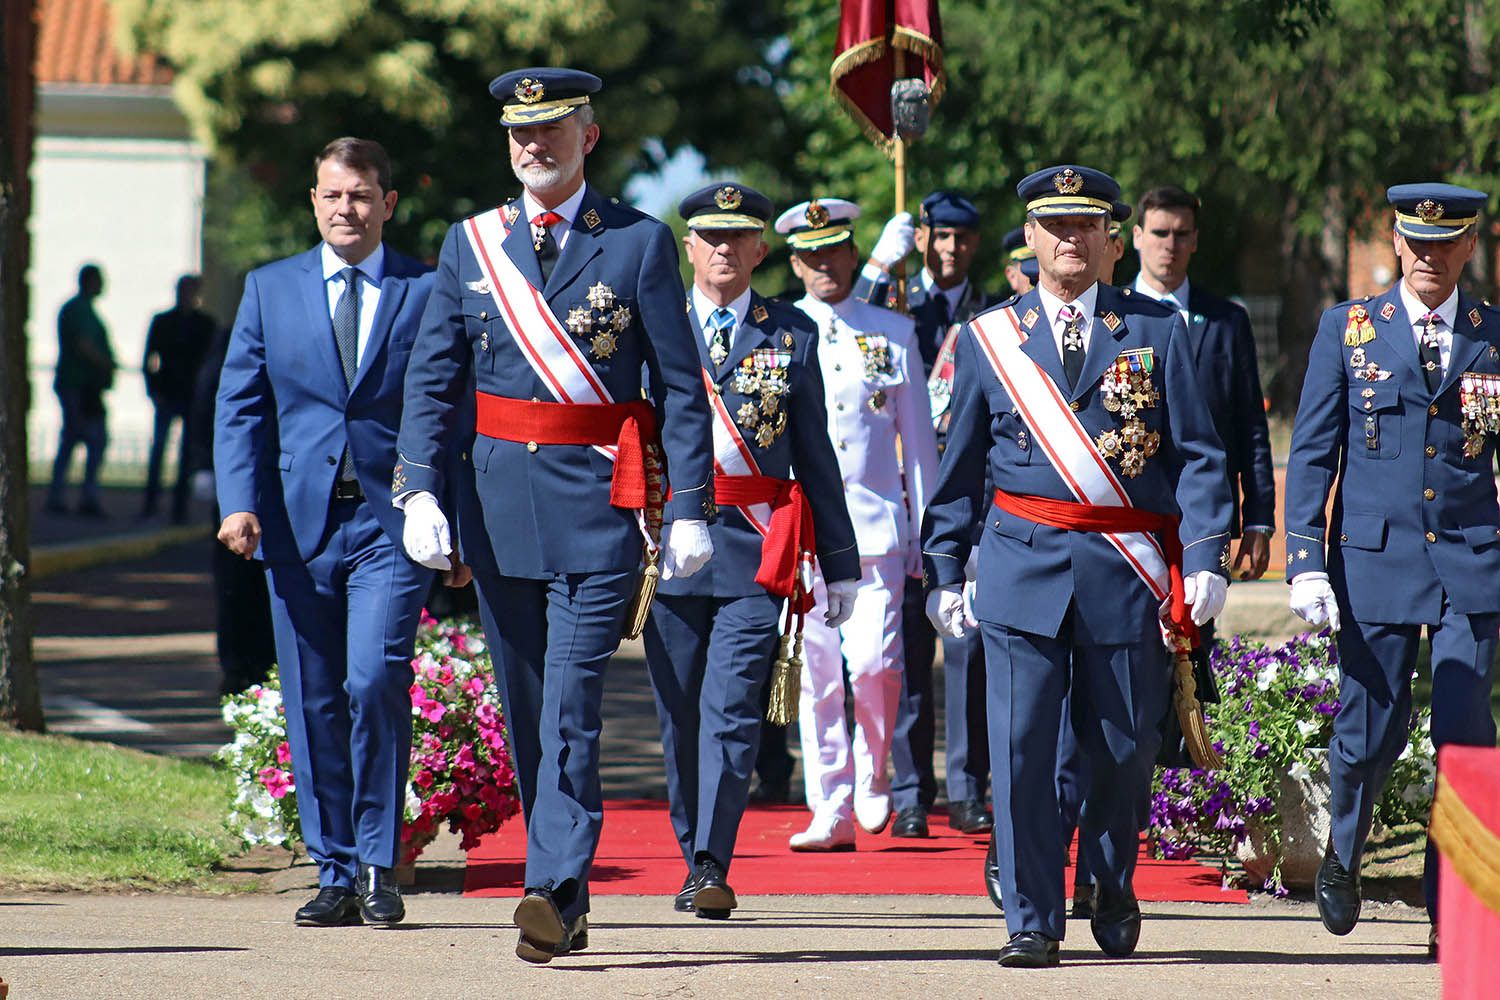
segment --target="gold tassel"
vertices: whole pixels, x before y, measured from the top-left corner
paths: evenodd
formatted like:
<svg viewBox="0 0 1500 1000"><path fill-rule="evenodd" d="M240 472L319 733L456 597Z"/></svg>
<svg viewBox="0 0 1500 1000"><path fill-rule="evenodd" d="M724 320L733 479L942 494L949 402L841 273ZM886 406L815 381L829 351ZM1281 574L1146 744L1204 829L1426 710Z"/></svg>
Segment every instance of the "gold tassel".
<svg viewBox="0 0 1500 1000"><path fill-rule="evenodd" d="M659 581L658 558L659 548L655 551L647 551L646 565L642 573L628 613L624 637L632 640L639 637L644 629Z"/></svg>
<svg viewBox="0 0 1500 1000"><path fill-rule="evenodd" d="M789 658L788 652L791 641L791 635L783 634L780 638L779 652L773 666L766 718L771 724L785 726L797 720L799 703L801 674L801 637L798 635L796 654Z"/></svg>
<svg viewBox="0 0 1500 1000"><path fill-rule="evenodd" d="M1186 651L1178 650L1174 653L1174 705L1189 755L1198 768L1213 770L1223 768L1224 762L1212 744L1202 706L1197 697L1193 665Z"/></svg>

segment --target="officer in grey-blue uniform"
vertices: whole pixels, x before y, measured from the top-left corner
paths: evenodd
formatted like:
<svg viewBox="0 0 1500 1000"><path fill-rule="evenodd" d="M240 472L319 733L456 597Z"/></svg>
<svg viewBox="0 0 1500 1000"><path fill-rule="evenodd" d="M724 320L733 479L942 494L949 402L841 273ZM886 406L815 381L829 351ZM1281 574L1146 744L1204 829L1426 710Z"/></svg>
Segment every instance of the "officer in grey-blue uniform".
<svg viewBox="0 0 1500 1000"><path fill-rule="evenodd" d="M804 505L814 530L816 557L825 581L856 581L860 574L859 558L827 423L815 325L798 308L755 294L749 282L767 250L763 232L774 211L769 198L741 184L713 184L686 197L678 207L690 230L684 242L695 275L686 311L698 330L699 361L711 391L714 412L720 520L710 528L716 555L699 574L662 583L643 637L661 726L671 818L688 870L674 907L711 919L727 918L737 902L727 879L760 735L761 697L777 653L784 605L796 590L797 559L780 567L793 575L774 580L764 553L780 544L774 510L789 507L780 519L789 527ZM734 504L740 486L780 496L780 503Z"/></svg>
<svg viewBox="0 0 1500 1000"><path fill-rule="evenodd" d="M1413 672L1423 625L1431 642L1433 743L1495 746L1496 728L1490 709L1492 669L1500 620L1500 515L1495 484L1496 433L1500 433L1500 314L1458 290L1459 277L1475 249L1479 217L1488 197L1481 192L1445 184L1405 184L1387 191L1395 210L1393 242L1403 275L1398 285L1371 299L1339 304L1324 313L1314 339L1291 444L1286 485L1287 570L1293 610L1312 624L1336 629L1341 672L1340 703L1330 747L1332 837L1316 881L1316 900L1325 928L1338 935L1350 932L1360 916L1359 869L1375 803L1408 737ZM1436 919L1436 858L1429 841L1424 878L1429 916ZM1331 521L1325 520L1325 506L1336 481Z"/></svg>
<svg viewBox="0 0 1500 1000"><path fill-rule="evenodd" d="M981 219L978 209L961 193L939 190L922 199L914 246L923 258L923 267L907 281L906 300L932 401L940 451L943 446L951 396L951 358L942 354L951 332L995 301L971 278ZM937 636L922 611L924 593L920 581L912 577L908 584L902 620L905 669L892 746L893 837L927 837L927 815L935 801L936 785L933 767L935 724L932 671ZM989 780L982 647L975 636L943 640L946 768L949 825L964 833L990 833L994 823L985 805ZM864 301L896 308L895 290L888 274L871 257L855 286L854 295Z"/></svg>
<svg viewBox="0 0 1500 1000"><path fill-rule="evenodd" d="M1055 966L1065 925L1062 880L1066 857L1057 793L1057 753L1064 692L1076 699L1074 717L1094 780L1079 839L1097 879L1093 935L1108 955L1129 956L1139 939L1140 917L1131 882L1171 672L1158 617L1167 565L1180 559L1183 583L1176 626L1205 621L1223 607L1229 506L1222 451L1197 388L1180 316L1097 280L1109 216L1120 189L1105 173L1067 164L1039 171L1017 186L1027 208L1026 239L1039 260L1039 286L1018 300L975 317L958 346L953 414L935 496L923 528L930 615L941 631L955 635L977 627L986 652L997 849L1009 937L1000 964L1021 967ZM1126 523L1142 524L1138 543L1162 551L1160 573L1139 574L1097 525ZM1004 334L1019 342L1008 363L1038 388L1021 398L1002 381L988 345ZM960 595L976 525L983 522L972 611ZM1090 478L1110 484L1110 497L1069 486L1080 481L1066 447L1095 467ZM985 497L987 469L995 494Z"/></svg>
<svg viewBox="0 0 1500 1000"><path fill-rule="evenodd" d="M586 945L589 875L602 824L599 746L604 671L621 639L642 574L643 551L660 563L663 577L692 575L713 552L707 525L714 517L710 416L695 334L685 316L675 240L665 224L602 196L584 181L584 162L600 136L589 97L602 86L598 77L574 69L534 68L504 74L491 83L509 139L512 170L525 188L520 198L452 226L443 244L431 296L409 362L392 498L405 511L404 546L418 561L452 548L448 518L437 503L455 451L461 455L458 516L463 559L473 567L481 614L496 666L527 828L526 893L515 911L519 958L538 963ZM666 489L659 458L670 476L669 527L659 541L656 520Z"/></svg>

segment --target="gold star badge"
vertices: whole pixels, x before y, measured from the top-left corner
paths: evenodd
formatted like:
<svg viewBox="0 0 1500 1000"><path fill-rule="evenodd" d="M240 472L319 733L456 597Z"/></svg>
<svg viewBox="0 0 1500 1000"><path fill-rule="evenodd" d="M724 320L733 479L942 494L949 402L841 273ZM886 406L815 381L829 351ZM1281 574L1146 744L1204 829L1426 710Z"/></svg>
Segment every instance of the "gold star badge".
<svg viewBox="0 0 1500 1000"><path fill-rule="evenodd" d="M599 282L588 288L587 297L590 307L600 310L608 310L613 306L615 300L613 290L606 284Z"/></svg>
<svg viewBox="0 0 1500 1000"><path fill-rule="evenodd" d="M740 406L736 412L736 418L739 423L750 428L756 427L760 422L760 412L753 403L747 401Z"/></svg>
<svg viewBox="0 0 1500 1000"><path fill-rule="evenodd" d="M594 336L591 346L591 351L594 356L602 360L610 357L617 348L617 340L614 334L608 331L601 331Z"/></svg>
<svg viewBox="0 0 1500 1000"><path fill-rule="evenodd" d="M1309 552L1305 549L1299 549L1296 557L1304 561L1306 561L1309 557Z"/></svg>

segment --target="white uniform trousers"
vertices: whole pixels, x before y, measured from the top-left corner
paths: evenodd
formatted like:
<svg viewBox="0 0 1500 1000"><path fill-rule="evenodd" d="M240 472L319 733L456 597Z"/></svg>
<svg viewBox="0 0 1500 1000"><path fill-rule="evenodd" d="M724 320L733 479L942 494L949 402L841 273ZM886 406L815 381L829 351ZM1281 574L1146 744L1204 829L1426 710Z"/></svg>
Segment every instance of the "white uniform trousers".
<svg viewBox="0 0 1500 1000"><path fill-rule="evenodd" d="M802 674L799 723L807 802L815 814L851 820L855 790L862 796L888 794L890 781L887 769L903 672L902 613L905 558L900 554L861 559L861 576L852 616L839 630L824 625L827 603L826 587L819 573L814 578L815 607L808 614L804 629L804 670ZM843 665L847 661L854 706L854 730L852 744L846 722Z"/></svg>

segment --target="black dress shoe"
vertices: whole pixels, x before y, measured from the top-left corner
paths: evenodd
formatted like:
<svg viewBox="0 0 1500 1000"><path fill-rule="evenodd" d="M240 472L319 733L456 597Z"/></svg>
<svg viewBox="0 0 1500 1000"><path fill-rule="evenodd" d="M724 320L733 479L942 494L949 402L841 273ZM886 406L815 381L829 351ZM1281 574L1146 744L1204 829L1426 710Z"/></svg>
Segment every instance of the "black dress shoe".
<svg viewBox="0 0 1500 1000"><path fill-rule="evenodd" d="M986 891L991 901L997 909L1003 909L1001 890L1000 872L995 841L992 835L989 842L984 864L984 879Z"/></svg>
<svg viewBox="0 0 1500 1000"><path fill-rule="evenodd" d="M549 963L567 937L567 930L550 888L528 888L512 916L520 931L516 954L521 960L536 964Z"/></svg>
<svg viewBox="0 0 1500 1000"><path fill-rule="evenodd" d="M1095 889L1093 883L1082 883L1074 886L1071 910L1071 917L1077 919L1091 919L1094 913L1094 901Z"/></svg>
<svg viewBox="0 0 1500 1000"><path fill-rule="evenodd" d="M695 868L696 888L691 900L691 907L699 918L720 920L728 919L731 910L738 906L734 891L727 882L727 873L717 860L710 857L703 857Z"/></svg>
<svg viewBox="0 0 1500 1000"><path fill-rule="evenodd" d="M981 802L974 799L950 804L948 821L951 828L965 834L977 834L988 833L993 830L994 824L992 817Z"/></svg>
<svg viewBox="0 0 1500 1000"><path fill-rule="evenodd" d="M297 926L323 927L357 925L362 922L358 897L353 890L342 886L322 886L316 897L297 910L294 919Z"/></svg>
<svg viewBox="0 0 1500 1000"><path fill-rule="evenodd" d="M554 952L554 956L560 956L584 950L588 947L588 927L586 914L580 914L569 927L567 933Z"/></svg>
<svg viewBox="0 0 1500 1000"><path fill-rule="evenodd" d="M1025 931L1011 936L1008 942L1000 952L998 961L1001 966L1016 968L1039 968L1054 967L1059 964L1059 942L1039 932Z"/></svg>
<svg viewBox="0 0 1500 1000"><path fill-rule="evenodd" d="M372 865L360 864L355 888L359 898L359 909L364 922L376 926L389 926L400 922L405 916L404 904L391 869Z"/></svg>
<svg viewBox="0 0 1500 1000"><path fill-rule="evenodd" d="M681 888L674 898L674 910L681 912L693 912L693 897L698 887L698 872L696 868L688 873Z"/></svg>
<svg viewBox="0 0 1500 1000"><path fill-rule="evenodd" d="M1102 885L1096 885L1091 922L1091 931L1104 954L1117 958L1129 957L1134 951L1138 943L1141 925L1141 911L1133 891L1128 889L1118 894L1106 891Z"/></svg>
<svg viewBox="0 0 1500 1000"><path fill-rule="evenodd" d="M1323 924L1328 931L1336 935L1348 935L1357 924L1361 908L1359 874L1349 872L1340 861L1330 839L1325 851L1325 856L1317 872L1315 882L1315 898L1319 914Z"/></svg>
<svg viewBox="0 0 1500 1000"><path fill-rule="evenodd" d="M926 810L919 806L913 806L899 810L893 820L891 831L891 836L899 838L926 838L930 836Z"/></svg>

